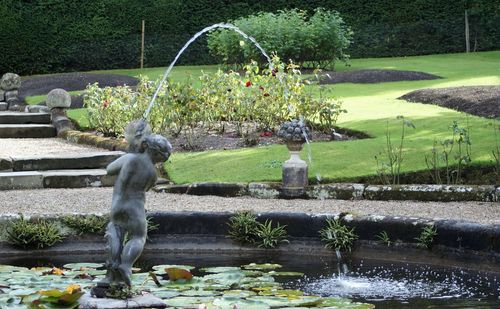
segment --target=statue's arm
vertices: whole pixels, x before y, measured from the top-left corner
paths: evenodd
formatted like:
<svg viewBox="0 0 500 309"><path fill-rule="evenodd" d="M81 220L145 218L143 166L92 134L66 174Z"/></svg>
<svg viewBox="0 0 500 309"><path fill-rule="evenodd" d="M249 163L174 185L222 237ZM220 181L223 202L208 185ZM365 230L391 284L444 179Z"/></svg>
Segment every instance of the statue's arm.
<svg viewBox="0 0 500 309"><path fill-rule="evenodd" d="M118 174L125 163L129 158L128 159L128 155L124 155L110 163L106 168L107 174L110 175L114 175Z"/></svg>

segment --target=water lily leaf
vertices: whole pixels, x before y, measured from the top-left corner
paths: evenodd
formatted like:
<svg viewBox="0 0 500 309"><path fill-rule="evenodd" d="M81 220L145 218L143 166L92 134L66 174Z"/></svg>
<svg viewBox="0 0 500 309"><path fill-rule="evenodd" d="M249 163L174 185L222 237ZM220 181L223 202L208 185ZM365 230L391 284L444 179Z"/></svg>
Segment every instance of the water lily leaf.
<svg viewBox="0 0 500 309"><path fill-rule="evenodd" d="M274 307L293 306L293 305L289 299L285 297L269 296L253 296L246 299L265 303L272 307Z"/></svg>
<svg viewBox="0 0 500 309"><path fill-rule="evenodd" d="M40 295L52 297L60 297L66 293L57 289L53 289L51 290L42 290L38 292Z"/></svg>
<svg viewBox="0 0 500 309"><path fill-rule="evenodd" d="M304 273L298 272L281 272L271 271L266 274L273 276L304 276Z"/></svg>
<svg viewBox="0 0 500 309"><path fill-rule="evenodd" d="M280 268L283 266L279 264L274 264L266 263L262 264L250 263L251 264L243 265L242 268L249 270L267 270Z"/></svg>
<svg viewBox="0 0 500 309"><path fill-rule="evenodd" d="M33 294L38 293L38 289L28 288L26 289L20 289L14 290L9 293L10 296L25 296Z"/></svg>
<svg viewBox="0 0 500 309"><path fill-rule="evenodd" d="M193 276L189 270L180 268L165 268L165 272L168 274L170 282L171 281L176 281L180 279L189 280L190 280L194 277Z"/></svg>
<svg viewBox="0 0 500 309"><path fill-rule="evenodd" d="M212 297L192 297L178 296L180 297L176 297L168 299L163 300L166 305L168 306L175 307L179 307L183 308L188 307L197 307L197 305L210 303L215 299Z"/></svg>
<svg viewBox="0 0 500 309"><path fill-rule="evenodd" d="M174 268L185 269L189 271L190 271L196 268L194 266L184 265L165 264L161 265L157 265L152 267L152 270L153 268L155 274L166 274L165 269L168 268Z"/></svg>
<svg viewBox="0 0 500 309"><path fill-rule="evenodd" d="M152 294L157 297L164 299L173 298L178 296L181 294L177 291L171 290L151 290Z"/></svg>
<svg viewBox="0 0 500 309"><path fill-rule="evenodd" d="M255 296L256 294L255 292L246 290L229 290L223 292L223 296L226 297L227 297L246 298L251 296Z"/></svg>
<svg viewBox="0 0 500 309"><path fill-rule="evenodd" d="M239 267L234 267L230 266L232 267L214 267L202 268L199 270L205 272L210 273L215 273L230 272L239 271L242 269Z"/></svg>
<svg viewBox="0 0 500 309"><path fill-rule="evenodd" d="M220 295L220 293L212 290L213 291L207 290L185 290L187 291L182 291L180 294L183 296L199 297L204 296L215 296Z"/></svg>
<svg viewBox="0 0 500 309"><path fill-rule="evenodd" d="M84 293L85 292L80 291L72 294L66 294L60 297L58 303L63 304L67 304L67 305L75 303Z"/></svg>
<svg viewBox="0 0 500 309"><path fill-rule="evenodd" d="M60 276L65 275L62 269L55 267L53 267L53 268L47 271L43 272L42 271L42 275L55 275Z"/></svg>
<svg viewBox="0 0 500 309"><path fill-rule="evenodd" d="M63 265L63 268L74 270L85 270L96 269L104 266L102 265L104 264L96 263L70 263Z"/></svg>
<svg viewBox="0 0 500 309"><path fill-rule="evenodd" d="M226 309L241 308L250 309L266 309L271 307L267 304L263 302L252 300L247 300L235 297L224 297L222 298L218 298L213 301L213 306L214 304L217 308Z"/></svg>
<svg viewBox="0 0 500 309"><path fill-rule="evenodd" d="M299 290L276 289L271 289L273 290L266 290L259 292L259 295L266 296L272 296L291 297L298 297L304 295L304 292L303 292Z"/></svg>
<svg viewBox="0 0 500 309"><path fill-rule="evenodd" d="M29 272L29 269L24 267L20 267L7 265L0 265L0 273L4 273L21 272Z"/></svg>
<svg viewBox="0 0 500 309"><path fill-rule="evenodd" d="M232 286L239 285L241 282L245 277L245 276L241 270L237 270L239 271L232 271L216 273L210 274L203 277L204 282L212 283L223 284L222 285L231 287Z"/></svg>
<svg viewBox="0 0 500 309"><path fill-rule="evenodd" d="M255 277L262 276L263 274L263 272L258 270L243 270L242 273L246 275L244 276L251 277Z"/></svg>

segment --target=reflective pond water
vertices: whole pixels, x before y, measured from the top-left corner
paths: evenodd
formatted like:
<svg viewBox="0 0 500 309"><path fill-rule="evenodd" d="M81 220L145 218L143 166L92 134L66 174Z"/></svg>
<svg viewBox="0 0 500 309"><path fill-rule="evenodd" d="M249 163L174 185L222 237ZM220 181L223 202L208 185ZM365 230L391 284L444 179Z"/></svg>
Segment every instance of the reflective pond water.
<svg viewBox="0 0 500 309"><path fill-rule="evenodd" d="M136 265L145 271L155 265L166 264L176 264L191 265L196 267L237 266L253 263L277 263L283 266L280 271L304 272L303 277L284 276L275 278L288 289L299 289L309 294L330 297L345 297L356 301L373 304L378 308L500 308L500 272L495 265L487 267L470 263L470 267L464 268L464 263L459 263L461 267L453 266L455 263L442 260L438 266L412 262L399 262L368 258L352 257L345 266L339 265L333 256L297 255L285 255L277 253L261 254L225 255L189 254L178 255L161 253L162 254L150 254L143 255ZM70 262L104 262L105 256L78 256L66 255L37 259L32 257L12 259L0 259L0 263L21 266L60 266ZM194 276L199 275L196 270L192 270ZM343 268L348 269L344 274ZM488 269L487 272L480 269Z"/></svg>

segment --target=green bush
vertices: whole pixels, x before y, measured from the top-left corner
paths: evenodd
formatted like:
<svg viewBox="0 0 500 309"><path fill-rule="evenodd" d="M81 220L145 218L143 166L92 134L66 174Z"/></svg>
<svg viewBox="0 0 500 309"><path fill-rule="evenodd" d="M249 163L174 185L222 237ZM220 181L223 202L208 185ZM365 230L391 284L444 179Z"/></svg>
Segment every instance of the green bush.
<svg viewBox="0 0 500 309"><path fill-rule="evenodd" d="M302 67L306 62L314 67L332 68L337 60L347 61L349 57L346 51L351 42L352 32L345 24L338 12L321 9L317 9L310 18L305 11L294 9L280 11L276 13L261 13L238 19L230 22L252 37L268 52L274 52L283 59L291 59ZM208 46L211 53L219 58L226 64L239 64L263 58L259 51L253 44L244 41L238 33L228 29L220 29L209 33L208 38Z"/></svg>
<svg viewBox="0 0 500 309"><path fill-rule="evenodd" d="M22 216L19 220L13 221L10 224L7 230L8 240L13 245L24 248L33 248L40 249L52 246L63 239L58 228L55 223L40 219L33 221L25 220Z"/></svg>
<svg viewBox="0 0 500 309"><path fill-rule="evenodd" d="M313 126L324 122L324 111L329 110L329 122L332 126L342 111L340 102L333 99L317 99L306 89L299 72L293 64L286 66L275 56L273 69L260 70L256 62L246 65L243 78L239 73L219 71L213 74L203 74L200 78L200 87L194 88L192 83L167 83L160 92L148 118L153 131L175 136L183 132L189 140L195 133L195 129L209 129L218 128L222 130L229 124L235 125L240 136L245 136L256 130L273 130L285 121L302 116ZM84 102L89 112L89 121L91 126L108 136L122 136L124 128L132 120L142 117L158 84L142 77L136 91L128 87L102 88L92 85L88 87Z"/></svg>
<svg viewBox="0 0 500 309"><path fill-rule="evenodd" d="M89 0L84 2L76 0L36 0L30 1L2 0L0 7L0 28L2 32L0 43L0 74L11 71L21 74L28 74L99 69L138 67L140 54L141 20L146 20L145 53L145 66L150 67L167 65L187 40L199 30L212 24L264 12L295 9L308 11L312 14L317 7L338 11L354 32L353 41L350 51L351 57L371 57L417 55L436 53L464 52L464 9L469 11L471 49L480 51L500 49L500 9L499 0L479 1L420 0L416 1L392 1L372 0L369 4L365 1L339 0L334 1L312 0L265 1L183 0ZM201 37L187 49L180 59L180 63L188 64L215 63L207 49L205 37Z"/></svg>

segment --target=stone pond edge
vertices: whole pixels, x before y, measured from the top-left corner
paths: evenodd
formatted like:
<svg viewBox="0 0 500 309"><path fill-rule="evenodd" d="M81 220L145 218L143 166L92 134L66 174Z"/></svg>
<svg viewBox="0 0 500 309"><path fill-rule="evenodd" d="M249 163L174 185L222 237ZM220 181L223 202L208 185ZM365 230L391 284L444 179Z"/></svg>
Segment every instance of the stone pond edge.
<svg viewBox="0 0 500 309"><path fill-rule="evenodd" d="M319 231L326 227L326 218L342 218L342 222L353 229L359 238L358 243L368 242L386 246L377 242L377 235L384 231L388 234L393 244L392 248L417 248L417 239L425 227L432 226L438 231L432 243L431 251L447 254L451 252L456 256L469 258L473 255L485 258L497 264L500 260L500 225L482 224L460 220L437 220L415 217L368 215L359 216L345 213L330 213L314 214L272 212L257 214L259 221L271 220L285 226L290 239L290 244L282 244L280 249L264 249L268 250L284 250L290 252L309 253L324 245L320 242ZM221 246L229 251L254 250L265 250L246 246L240 246L226 237L228 233L228 221L235 213L222 212L153 212L148 214L152 223L157 224L159 228L149 234L154 243L146 245L145 251L155 249L171 251L176 247L197 251L213 251L213 245ZM32 252L43 255L47 255L84 252L89 253L105 253L105 244L103 235L76 235L75 231L62 228L66 236L64 241L50 248L30 251L15 248L6 242L6 230L10 221L18 219L20 215L1 215L0 220L0 258L25 255ZM61 223L61 216L31 216L31 218L42 218ZM171 243L162 247L161 243L167 239L175 239L173 247ZM420 248L423 252L428 249Z"/></svg>

